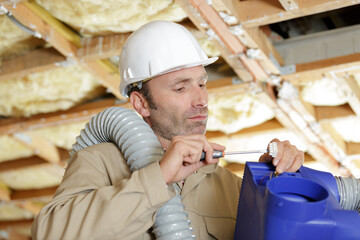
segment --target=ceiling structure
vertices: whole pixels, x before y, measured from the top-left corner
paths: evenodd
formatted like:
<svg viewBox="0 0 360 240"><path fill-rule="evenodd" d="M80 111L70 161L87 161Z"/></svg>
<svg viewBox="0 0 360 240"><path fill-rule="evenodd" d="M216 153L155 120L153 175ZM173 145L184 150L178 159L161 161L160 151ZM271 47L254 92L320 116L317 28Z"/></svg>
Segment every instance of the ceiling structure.
<svg viewBox="0 0 360 240"><path fill-rule="evenodd" d="M89 119L95 114L111 106L132 107L118 92L119 76L116 64L123 45L130 33L146 22L157 19L163 19L179 22L192 31L209 56L220 55L221 59L208 70L211 80L208 84L209 98L209 115L207 137L212 141L226 145L228 150L265 148L269 140L276 137L282 140L288 139L306 153L306 164L330 171L335 174L360 177L360 44L360 28L353 12L358 9L360 1L314 0L188 0L124 1L114 0L107 3L92 1L37 1L0 0L0 60L0 153L0 239L29 239L29 228L35 215L52 196L61 180L71 144ZM256 160L257 155L239 159L233 158L224 159L223 164L240 175L245 160Z"/></svg>

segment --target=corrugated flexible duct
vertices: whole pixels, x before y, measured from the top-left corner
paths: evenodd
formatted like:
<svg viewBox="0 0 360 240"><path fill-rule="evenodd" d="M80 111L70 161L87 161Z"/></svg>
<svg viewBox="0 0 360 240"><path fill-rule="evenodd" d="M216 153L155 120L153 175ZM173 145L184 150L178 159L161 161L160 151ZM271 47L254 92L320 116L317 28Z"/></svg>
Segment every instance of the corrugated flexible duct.
<svg viewBox="0 0 360 240"><path fill-rule="evenodd" d="M119 107L113 107L103 111L91 118L77 138L72 150L71 155L80 150L89 146L104 142L112 142L117 145L126 160L131 172L135 171L161 159L163 155L163 150L161 145L156 136L148 124L131 110ZM181 196L178 194L157 211L153 231L157 239L166 240L195 239L188 219L188 215L184 210L184 206L181 202ZM174 189L178 189L177 185L173 184Z"/></svg>

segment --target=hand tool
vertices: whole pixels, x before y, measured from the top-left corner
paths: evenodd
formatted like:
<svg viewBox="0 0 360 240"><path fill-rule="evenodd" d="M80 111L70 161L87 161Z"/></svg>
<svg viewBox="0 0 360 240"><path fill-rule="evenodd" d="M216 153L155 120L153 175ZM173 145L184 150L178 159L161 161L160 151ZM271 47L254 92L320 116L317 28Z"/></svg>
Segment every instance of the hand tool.
<svg viewBox="0 0 360 240"><path fill-rule="evenodd" d="M219 151L215 150L213 154L213 158L218 158L223 157L226 155L246 154L261 153L269 153L270 155L271 156L275 158L277 154L278 151L276 142L272 142L269 144L269 148L264 150L257 150L241 151L227 152L223 151ZM201 156L201 161L205 160L206 153L204 151Z"/></svg>

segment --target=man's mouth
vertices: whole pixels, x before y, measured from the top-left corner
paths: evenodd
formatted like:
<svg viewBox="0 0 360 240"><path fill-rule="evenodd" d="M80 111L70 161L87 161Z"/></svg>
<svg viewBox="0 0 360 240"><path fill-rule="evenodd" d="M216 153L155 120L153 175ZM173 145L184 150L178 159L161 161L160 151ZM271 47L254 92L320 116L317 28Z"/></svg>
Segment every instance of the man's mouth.
<svg viewBox="0 0 360 240"><path fill-rule="evenodd" d="M200 114L202 115L197 115L190 118L188 119L195 121L203 121L207 119L207 114Z"/></svg>

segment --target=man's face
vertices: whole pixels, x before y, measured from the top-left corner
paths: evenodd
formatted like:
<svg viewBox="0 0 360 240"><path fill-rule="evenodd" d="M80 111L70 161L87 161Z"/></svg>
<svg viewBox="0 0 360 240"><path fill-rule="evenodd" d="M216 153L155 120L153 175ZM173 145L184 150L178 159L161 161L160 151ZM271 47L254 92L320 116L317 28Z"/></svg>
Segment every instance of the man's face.
<svg viewBox="0 0 360 240"><path fill-rule="evenodd" d="M151 99L154 105L153 107L149 109L149 123L157 136L170 141L175 136L180 135L201 134L205 134L208 111L207 105L208 101L208 94L206 88L207 75L203 65L190 68L184 69L158 76L147 83L149 90Z"/></svg>

